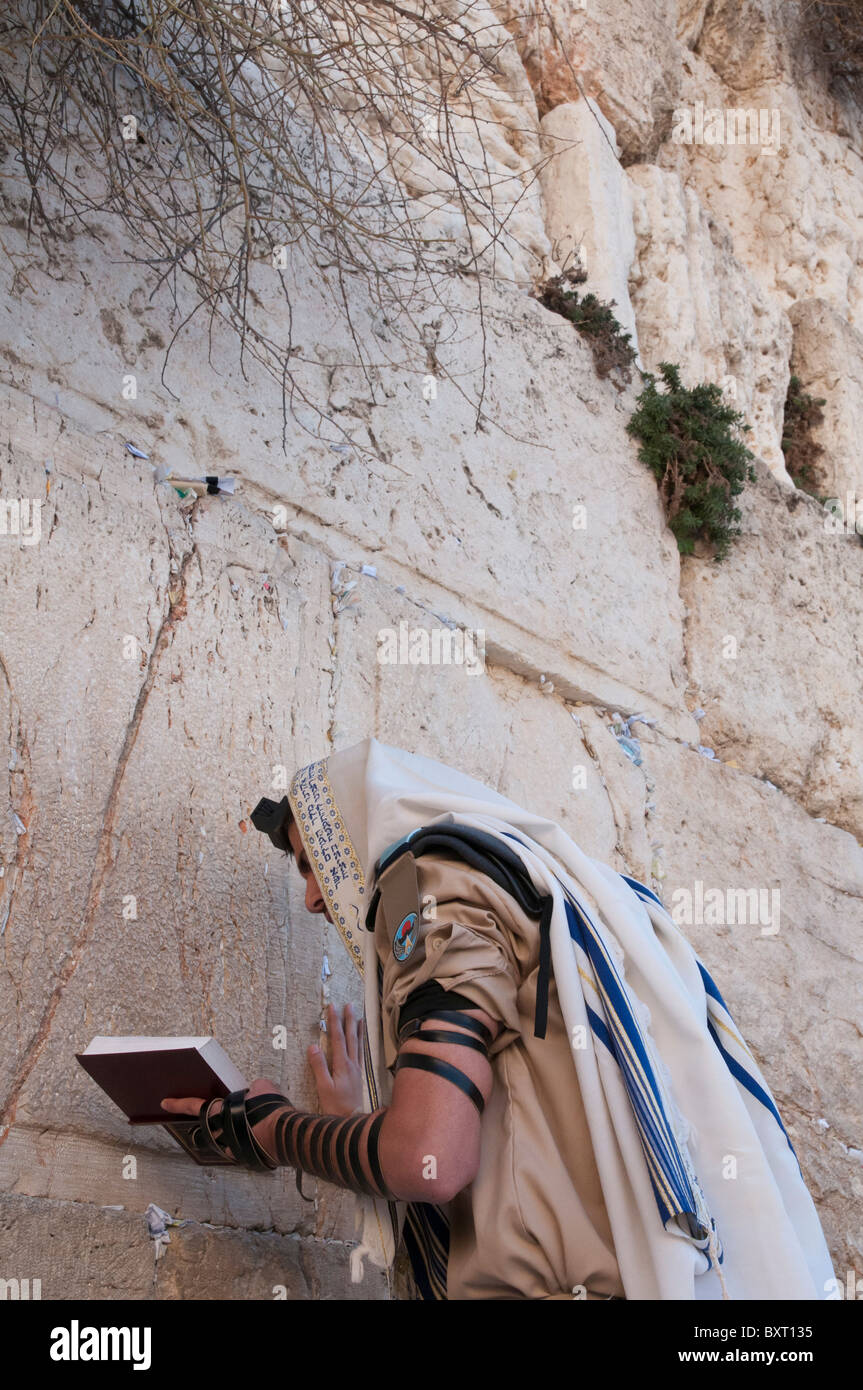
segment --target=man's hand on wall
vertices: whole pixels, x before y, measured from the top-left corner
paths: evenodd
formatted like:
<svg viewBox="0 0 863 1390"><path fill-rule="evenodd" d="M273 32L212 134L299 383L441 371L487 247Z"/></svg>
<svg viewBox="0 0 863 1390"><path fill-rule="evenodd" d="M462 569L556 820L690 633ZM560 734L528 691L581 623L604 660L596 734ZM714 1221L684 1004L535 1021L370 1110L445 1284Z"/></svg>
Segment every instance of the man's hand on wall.
<svg viewBox="0 0 863 1390"><path fill-rule="evenodd" d="M336 1007L331 1004L328 1009L327 1027L331 1043L332 1074L323 1050L320 1046L311 1045L307 1051L317 1089L321 1114L348 1116L362 1110L364 1103L363 1076L363 1020L356 1017L350 1004L345 1004L342 1021Z"/></svg>

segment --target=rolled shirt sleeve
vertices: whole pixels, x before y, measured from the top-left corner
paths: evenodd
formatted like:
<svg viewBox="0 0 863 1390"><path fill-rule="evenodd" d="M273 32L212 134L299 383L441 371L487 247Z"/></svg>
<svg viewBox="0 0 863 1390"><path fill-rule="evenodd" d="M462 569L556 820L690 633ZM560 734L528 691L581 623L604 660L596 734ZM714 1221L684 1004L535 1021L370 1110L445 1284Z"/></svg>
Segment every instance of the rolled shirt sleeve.
<svg viewBox="0 0 863 1390"><path fill-rule="evenodd" d="M503 1025L489 1052L493 1057L521 1033L517 1000L521 980L516 944L507 928L511 915L511 899L501 888L460 860L441 855L425 854L416 860L421 907L417 940L403 962L398 960L393 948L393 934L382 904L375 919L375 946L383 968L382 1012L385 1064L391 1069L397 1059L399 1013L410 994L430 980L465 997Z"/></svg>

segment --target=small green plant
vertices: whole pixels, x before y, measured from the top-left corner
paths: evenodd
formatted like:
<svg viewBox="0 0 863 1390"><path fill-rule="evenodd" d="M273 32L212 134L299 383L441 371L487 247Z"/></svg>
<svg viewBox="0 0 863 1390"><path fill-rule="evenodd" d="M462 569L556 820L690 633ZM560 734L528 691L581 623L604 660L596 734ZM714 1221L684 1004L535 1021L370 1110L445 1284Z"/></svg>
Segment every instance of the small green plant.
<svg viewBox="0 0 863 1390"><path fill-rule="evenodd" d="M781 446L785 457L786 467L796 487L814 494L813 490L817 482L815 468L818 459L824 452L824 448L812 438L812 430L824 422L823 410L819 409L827 403L825 398L815 398L803 392L799 378L791 375L785 405Z"/></svg>
<svg viewBox="0 0 863 1390"><path fill-rule="evenodd" d="M658 480L668 522L682 554L693 554L695 539L703 539L713 544L716 563L726 558L732 537L739 535L740 512L731 502L756 475L750 461L755 458L735 432L749 430L741 414L728 405L718 384L704 383L689 389L682 387L678 367L668 363L659 364L664 390L659 389L655 375L645 374L646 387L637 399L638 408L627 425L627 432L640 440L639 459L647 465Z"/></svg>
<svg viewBox="0 0 863 1390"><path fill-rule="evenodd" d="M591 293L581 296L571 286L573 276L561 275L549 279L540 286L538 298L544 306L568 319L589 341L597 374L602 378L608 377L612 369L620 370L626 383L631 380L631 365L637 355L630 342L631 334L624 330L611 311L616 301L604 302Z"/></svg>

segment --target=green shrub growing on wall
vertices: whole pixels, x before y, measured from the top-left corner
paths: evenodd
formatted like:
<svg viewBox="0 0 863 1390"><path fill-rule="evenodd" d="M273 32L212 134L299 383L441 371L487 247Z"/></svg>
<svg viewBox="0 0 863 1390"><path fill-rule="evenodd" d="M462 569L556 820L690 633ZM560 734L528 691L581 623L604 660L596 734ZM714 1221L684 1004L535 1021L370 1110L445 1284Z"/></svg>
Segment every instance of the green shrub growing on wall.
<svg viewBox="0 0 863 1390"><path fill-rule="evenodd" d="M749 430L741 414L727 404L718 385L706 382L689 389L682 387L678 367L668 363L659 364L664 390L659 389L655 375L645 374L646 387L637 399L638 408L627 425L627 431L640 441L639 456L658 480L668 522L682 554L693 554L695 540L701 538L713 544L716 563L726 557L732 537L740 534L736 524L741 516L732 499L742 491L747 478L754 482L757 476L749 464L754 456L735 433Z"/></svg>
<svg viewBox="0 0 863 1390"><path fill-rule="evenodd" d="M781 444L787 469L796 487L813 493L816 481L814 468L819 458L824 452L824 448L812 438L812 430L824 421L823 411L819 408L826 404L826 398L815 398L802 392L800 378L791 375L784 409L783 432Z"/></svg>
<svg viewBox="0 0 863 1390"><path fill-rule="evenodd" d="M537 297L544 306L566 318L588 339L593 355L597 376L607 378L612 370L619 369L626 383L631 380L631 365L637 355L630 342L631 334L624 330L611 311L616 301L604 302L591 293L581 296L571 286L572 276L561 275L550 279L540 286Z"/></svg>

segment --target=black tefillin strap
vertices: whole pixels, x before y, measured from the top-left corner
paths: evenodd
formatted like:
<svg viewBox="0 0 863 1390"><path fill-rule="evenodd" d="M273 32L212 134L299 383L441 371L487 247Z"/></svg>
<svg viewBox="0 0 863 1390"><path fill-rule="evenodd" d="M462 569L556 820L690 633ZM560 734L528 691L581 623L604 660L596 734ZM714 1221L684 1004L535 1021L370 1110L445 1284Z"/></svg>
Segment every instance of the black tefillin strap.
<svg viewBox="0 0 863 1390"><path fill-rule="evenodd" d="M214 1102L204 1102L199 1113L200 1125L192 1140L201 1151L211 1148L239 1165L258 1171L270 1171L280 1166L296 1167L296 1188L305 1201L312 1201L302 1191L302 1172L307 1171L319 1178L377 1198L395 1199L383 1176L378 1151L384 1113L344 1116L324 1116L298 1111L285 1096L271 1093L248 1099L248 1090L229 1094L212 1115L207 1114ZM283 1111L276 1122L273 1143L276 1159L272 1161L254 1137L253 1126L278 1109ZM365 1134L366 1155L373 1182L366 1177L361 1162L360 1145ZM334 1159L328 1159L330 1139L334 1139Z"/></svg>
<svg viewBox="0 0 863 1390"><path fill-rule="evenodd" d="M205 1102L199 1113L200 1128L193 1133L193 1142L201 1149L211 1147L225 1156L230 1156L233 1162L257 1171L272 1171L280 1165L272 1161L253 1137L253 1126L277 1109L289 1105L288 1098L276 1093L269 1093L247 1100L247 1090L232 1093L223 1101L220 1109L207 1118L212 1102ZM300 1196L306 1202L315 1200L305 1195L302 1188L302 1170L296 1169L296 1186Z"/></svg>
<svg viewBox="0 0 863 1390"><path fill-rule="evenodd" d="M399 1044L408 1041L434 1042L464 1046L480 1052L488 1059L488 1046L493 1039L489 1030L479 1021L460 1011L446 1010L435 1010L405 1024L399 1033ZM442 1059L424 1054L400 1053L395 1068L396 1072L405 1067L423 1070L442 1077L458 1087L471 1099L481 1116L485 1104L482 1094L472 1081L459 1069ZM431 1018L453 1023L478 1035L471 1037L463 1034L437 1029L423 1031L423 1024Z"/></svg>
<svg viewBox="0 0 863 1390"><path fill-rule="evenodd" d="M220 1110L212 1116L207 1116L213 1101L205 1101L199 1112L200 1129L194 1133L193 1140L199 1147L206 1147L206 1140L218 1151L224 1155L229 1148L235 1163L261 1171L272 1170L279 1166L269 1158L253 1136L252 1127L277 1109L290 1104L286 1096L275 1093L266 1093L247 1101L248 1089L231 1093L222 1101Z"/></svg>
<svg viewBox="0 0 863 1390"><path fill-rule="evenodd" d="M487 876L512 897L527 915L538 918L540 944L536 999L534 1037L545 1038L547 1029L548 999L551 964L550 926L553 909L553 896L542 894L535 888L525 867L518 855L499 839L484 831L472 827L444 824L419 829L375 865L373 882L403 854L411 853L415 859L428 852L442 852L457 856L478 872ZM365 921L366 928L373 932L381 894L380 888L376 888L371 898Z"/></svg>

